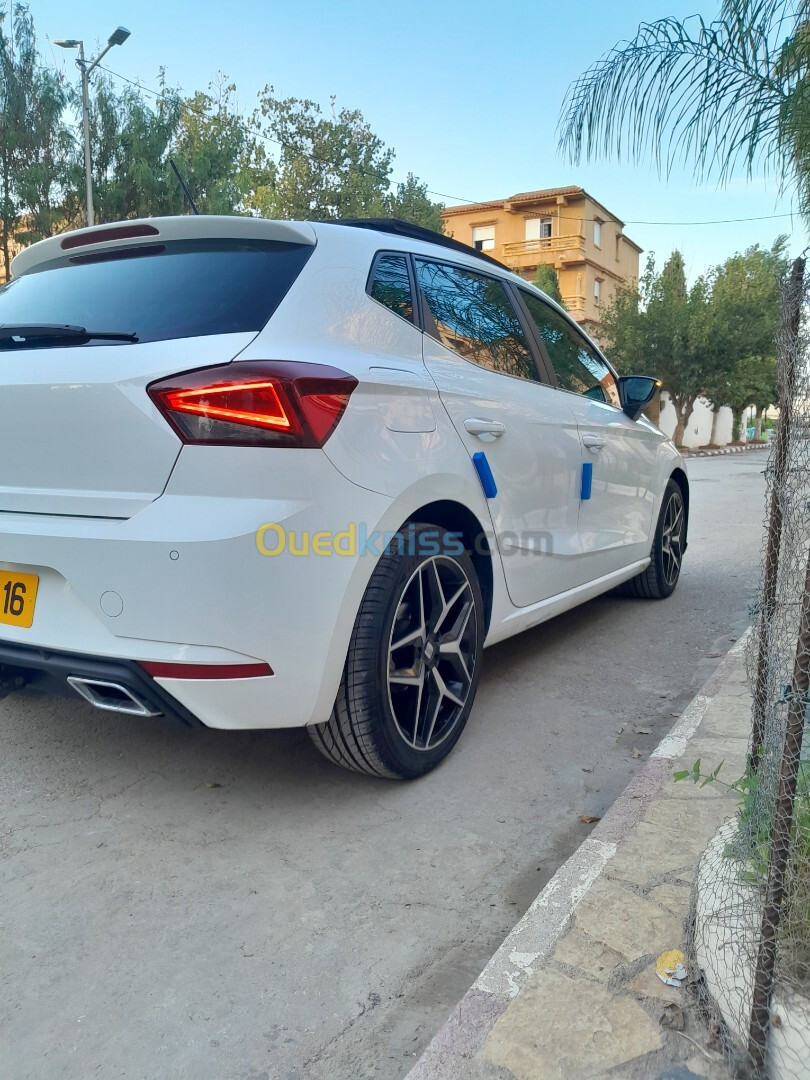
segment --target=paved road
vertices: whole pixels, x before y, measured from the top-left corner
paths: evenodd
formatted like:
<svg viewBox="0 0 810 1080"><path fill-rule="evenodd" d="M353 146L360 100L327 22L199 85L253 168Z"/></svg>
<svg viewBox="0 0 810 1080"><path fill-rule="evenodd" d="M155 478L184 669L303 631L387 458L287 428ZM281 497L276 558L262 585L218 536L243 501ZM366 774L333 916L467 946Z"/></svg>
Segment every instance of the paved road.
<svg viewBox="0 0 810 1080"><path fill-rule="evenodd" d="M277 1080L394 1080L401 1077L537 892L588 831L579 814L599 814L624 786L639 759L649 752L745 625L756 579L763 503L762 453L690 461L693 490L691 545L679 590L664 604L607 597L487 651L478 699L465 736L444 767L416 784L394 784L343 773L317 757L302 732L176 734L157 722L105 718L79 702L47 702L15 694L0 703L0 846L0 1080Z"/></svg>

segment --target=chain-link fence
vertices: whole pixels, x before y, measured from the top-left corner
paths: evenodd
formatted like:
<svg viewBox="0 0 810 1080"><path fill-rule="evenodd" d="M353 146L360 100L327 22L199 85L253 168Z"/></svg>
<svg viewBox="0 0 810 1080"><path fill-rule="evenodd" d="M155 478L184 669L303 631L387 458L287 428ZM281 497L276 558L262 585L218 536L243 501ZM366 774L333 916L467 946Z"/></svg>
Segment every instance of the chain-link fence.
<svg viewBox="0 0 810 1080"><path fill-rule="evenodd" d="M720 830L702 859L693 894L693 959L705 1001L715 1010L712 1022L740 1076L810 1078L810 738L803 758L802 744L808 713L810 678L810 343L807 337L807 287L804 260L797 260L782 290L782 316L778 346L780 400L779 417L767 469L767 513L760 587L747 658L753 701L752 732L747 773L734 784L740 801L740 813Z"/></svg>

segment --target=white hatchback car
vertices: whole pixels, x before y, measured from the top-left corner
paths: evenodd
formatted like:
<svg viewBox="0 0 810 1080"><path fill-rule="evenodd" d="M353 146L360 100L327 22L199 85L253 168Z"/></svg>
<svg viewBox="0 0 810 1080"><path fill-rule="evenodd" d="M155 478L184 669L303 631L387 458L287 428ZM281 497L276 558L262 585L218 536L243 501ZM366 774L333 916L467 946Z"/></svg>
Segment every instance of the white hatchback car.
<svg viewBox="0 0 810 1080"><path fill-rule="evenodd" d="M340 765L383 776L410 778L432 769L456 743L473 705L484 647L625 583L636 596L663 598L675 589L685 548L689 493L684 463L673 445L641 412L659 387L651 378L621 378L562 308L497 262L447 238L397 222L299 223L237 217L193 216L121 222L48 238L15 256L12 280L0 293L0 694L39 682L78 692L99 709L227 729L306 726L319 749Z"/></svg>

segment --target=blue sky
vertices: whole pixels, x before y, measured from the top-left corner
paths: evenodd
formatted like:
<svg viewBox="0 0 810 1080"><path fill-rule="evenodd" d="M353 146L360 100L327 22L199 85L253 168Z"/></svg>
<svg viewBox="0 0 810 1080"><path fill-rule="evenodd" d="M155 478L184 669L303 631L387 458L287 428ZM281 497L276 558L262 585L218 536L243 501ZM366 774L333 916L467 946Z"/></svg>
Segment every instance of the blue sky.
<svg viewBox="0 0 810 1080"><path fill-rule="evenodd" d="M121 23L133 32L126 44L110 53L107 61L114 70L153 88L163 66L169 82L189 91L204 88L221 70L237 85L240 107L249 112L261 87L270 82L281 96L308 97L325 104L334 93L340 105L360 108L377 134L396 150L395 179L413 171L436 191L474 201L505 197L519 191L575 183L584 187L627 223L627 234L662 261L676 246L683 252L690 277L753 243L770 244L779 232L789 233L794 254L807 244L806 229L798 217L713 225L652 225L639 222L677 222L754 217L791 212L790 200L780 199L774 179L734 177L724 189L694 182L689 172L679 171L662 180L651 166L614 162L573 166L558 155L555 132L561 102L568 83L616 42L633 34L639 22L667 16L714 15L721 0L623 0L619 5L593 0L564 5L557 0L503 0L498 4L476 0L417 0L397 5L368 0L341 0L337 3L266 0L231 0L207 6L195 0L32 0L31 5L44 56L74 78L73 55L50 45L50 38L83 37L89 50Z"/></svg>

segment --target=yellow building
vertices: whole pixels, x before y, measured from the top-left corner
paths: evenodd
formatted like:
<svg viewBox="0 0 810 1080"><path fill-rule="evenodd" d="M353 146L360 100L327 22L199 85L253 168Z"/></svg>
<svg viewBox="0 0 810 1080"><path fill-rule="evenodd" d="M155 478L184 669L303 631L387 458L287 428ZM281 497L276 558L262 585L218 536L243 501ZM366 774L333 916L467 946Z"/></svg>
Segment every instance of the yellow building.
<svg viewBox="0 0 810 1080"><path fill-rule="evenodd" d="M507 199L449 207L443 213L446 232L457 240L488 253L531 281L539 264L549 264L557 271L563 301L571 315L593 333L598 332L599 310L611 297L618 282L638 279L640 247L624 234L624 223L579 186L569 186L515 194Z"/></svg>

